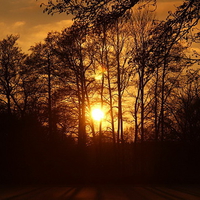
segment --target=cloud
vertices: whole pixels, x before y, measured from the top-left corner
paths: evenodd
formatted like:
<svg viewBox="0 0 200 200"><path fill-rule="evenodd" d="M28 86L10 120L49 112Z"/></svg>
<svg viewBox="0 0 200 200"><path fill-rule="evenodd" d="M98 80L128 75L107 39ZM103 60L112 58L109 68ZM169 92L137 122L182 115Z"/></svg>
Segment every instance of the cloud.
<svg viewBox="0 0 200 200"><path fill-rule="evenodd" d="M24 26L25 24L25 22L23 21L18 21L14 23L13 27L17 28L20 27Z"/></svg>
<svg viewBox="0 0 200 200"><path fill-rule="evenodd" d="M0 30L1 30L0 34L0 38L4 38L7 36L5 35L15 34L19 34L20 31L24 29L23 28L26 23L23 21L17 21L13 23L10 23L0 22Z"/></svg>
<svg viewBox="0 0 200 200"><path fill-rule="evenodd" d="M72 21L70 20L58 20L60 21L52 22L53 23L40 24L33 26L31 24L24 21L15 21L14 23L10 23L0 22L0 31L1 29L0 36L0 40L4 38L6 38L7 35L14 34L18 34L20 37L18 41L19 46L21 47L24 52L28 52L28 49L36 43L41 42L46 38L48 32L55 31L60 31L69 26L72 25Z"/></svg>
<svg viewBox="0 0 200 200"><path fill-rule="evenodd" d="M70 26L71 24L72 26L72 21L70 20L63 20L53 23L43 24L35 26L32 29L32 34L31 34L36 40L40 39L40 40L45 38L46 37L48 32L55 31L60 31L65 28Z"/></svg>
<svg viewBox="0 0 200 200"><path fill-rule="evenodd" d="M20 35L20 39L19 39L18 43L22 48L23 51L27 52L30 47L35 45L35 44L43 41L46 37L48 33L48 32L55 31L60 31L67 27L69 27L72 23L72 21L70 20L61 20L59 21L54 23L42 24L24 30Z"/></svg>

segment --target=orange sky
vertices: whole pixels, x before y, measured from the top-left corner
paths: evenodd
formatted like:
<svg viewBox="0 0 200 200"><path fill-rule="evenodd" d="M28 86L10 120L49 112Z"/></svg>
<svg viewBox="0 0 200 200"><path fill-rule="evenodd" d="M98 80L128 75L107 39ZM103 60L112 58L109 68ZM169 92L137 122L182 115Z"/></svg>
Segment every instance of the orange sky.
<svg viewBox="0 0 200 200"><path fill-rule="evenodd" d="M46 36L49 31L59 31L68 26L71 25L71 17L63 13L52 16L42 13L43 9L38 6L42 3L48 2L45 0L0 0L0 40L6 37L6 35L13 34L19 34L21 38L17 41L19 45L25 53L31 46L38 42L42 41ZM157 0L157 11L156 11L158 19L165 19L169 10L175 10L175 6L181 5L182 0Z"/></svg>

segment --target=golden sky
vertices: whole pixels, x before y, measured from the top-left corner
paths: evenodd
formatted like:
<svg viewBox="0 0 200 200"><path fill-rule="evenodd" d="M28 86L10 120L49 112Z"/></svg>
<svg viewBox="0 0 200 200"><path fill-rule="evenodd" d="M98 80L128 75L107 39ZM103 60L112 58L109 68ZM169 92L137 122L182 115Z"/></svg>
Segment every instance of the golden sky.
<svg viewBox="0 0 200 200"><path fill-rule="evenodd" d="M71 18L64 13L60 14L57 14L53 16L49 15L43 13L43 8L40 8L40 4L49 1L47 0L0 0L0 40L6 37L6 35L13 34L19 34L20 38L18 41L19 46L22 47L23 52L27 52L31 45L33 45L38 42L42 41L46 36L49 31L59 31L72 24ZM157 0L157 11L156 11L158 19L165 19L169 10L174 11L175 7L181 4L182 0Z"/></svg>

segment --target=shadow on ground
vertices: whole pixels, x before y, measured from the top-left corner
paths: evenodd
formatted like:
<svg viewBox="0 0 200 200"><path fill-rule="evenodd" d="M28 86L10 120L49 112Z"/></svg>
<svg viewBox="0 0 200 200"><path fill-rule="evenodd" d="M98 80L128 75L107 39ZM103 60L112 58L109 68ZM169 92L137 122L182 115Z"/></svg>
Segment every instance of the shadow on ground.
<svg viewBox="0 0 200 200"><path fill-rule="evenodd" d="M27 199L32 200L47 200L45 199L52 200L56 199L61 200L133 200L131 199L138 200L150 199L151 200L173 199L200 200L200 185L164 185L116 185L113 184L109 185L77 185L71 186L67 185L53 186L1 186L0 191L0 200L23 200Z"/></svg>

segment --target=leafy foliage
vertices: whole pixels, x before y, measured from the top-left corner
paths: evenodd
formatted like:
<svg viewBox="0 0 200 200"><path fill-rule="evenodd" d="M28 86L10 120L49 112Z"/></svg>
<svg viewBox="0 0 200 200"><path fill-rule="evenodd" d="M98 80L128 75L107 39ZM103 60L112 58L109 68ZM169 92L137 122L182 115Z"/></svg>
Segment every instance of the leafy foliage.
<svg viewBox="0 0 200 200"><path fill-rule="evenodd" d="M60 0L55 2L51 0L46 4L42 4L40 5L45 7L44 12L47 12L48 14L63 13L70 14L74 15L74 20L79 23L83 25L89 26L103 24L113 23L115 20L124 15L127 10L131 8L139 2L139 0L125 0L121 1L113 0L80 0L76 1L72 0ZM147 2L151 2L151 0L147 0Z"/></svg>

